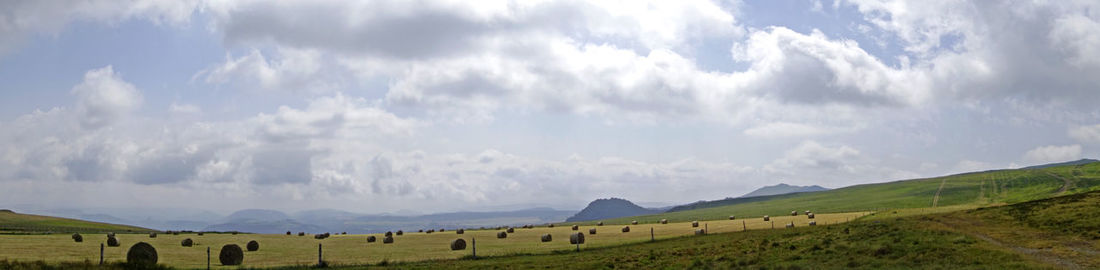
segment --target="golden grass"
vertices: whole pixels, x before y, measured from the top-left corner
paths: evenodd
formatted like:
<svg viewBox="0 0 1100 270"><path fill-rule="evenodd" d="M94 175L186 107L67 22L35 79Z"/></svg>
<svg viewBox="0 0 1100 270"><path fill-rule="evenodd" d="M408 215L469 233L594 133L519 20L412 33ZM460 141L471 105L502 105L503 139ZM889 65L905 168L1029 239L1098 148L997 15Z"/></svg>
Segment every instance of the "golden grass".
<svg viewBox="0 0 1100 270"><path fill-rule="evenodd" d="M163 234L151 239L145 234L118 234L122 247L106 247L105 256L107 261L123 261L129 247L138 242L147 242L156 247L160 259L159 263L180 268L206 268L206 248L211 247L211 265L215 268L237 268L219 266L217 255L222 245L231 243L243 246L252 239L260 243L259 252L245 252L243 267L265 267L316 264L318 244L323 244L324 258L330 265L350 265L373 264L386 260L392 262L450 259L471 255L476 238L477 256L521 254L543 254L561 250L573 250L576 246L568 244L568 235L573 232L567 225L553 228L518 229L507 238L498 240L495 236L496 230L467 230L462 236L451 231L428 234L407 232L402 236L395 236L394 244L366 243L366 235L336 235L324 240L313 239L312 235L303 236L276 234L208 234L201 236L190 234L171 235ZM84 243L74 243L68 234L45 235L0 235L0 259L23 261L44 261L48 263L89 260L95 262L99 260L99 245L107 240L104 234L86 234ZM694 231L689 221L680 223L631 225L631 232L622 233L619 226L581 226L579 231L584 232L591 228L597 228L597 235L586 235L586 243L581 248L601 247L648 241L651 227L657 239L671 238L692 235ZM785 224L793 221L797 227L808 226L809 219L804 215L773 217L771 222L765 222L759 217L745 219L700 221L700 228L707 227L710 233L742 231L746 226L749 230L770 229L774 223L776 229L783 229ZM821 225L841 223L869 214L867 212L849 213L817 214L815 220ZM467 250L453 251L449 249L449 241L460 237L468 241ZM195 242L194 247L181 247L180 240L191 237ZM552 233L554 242L540 242L540 235Z"/></svg>

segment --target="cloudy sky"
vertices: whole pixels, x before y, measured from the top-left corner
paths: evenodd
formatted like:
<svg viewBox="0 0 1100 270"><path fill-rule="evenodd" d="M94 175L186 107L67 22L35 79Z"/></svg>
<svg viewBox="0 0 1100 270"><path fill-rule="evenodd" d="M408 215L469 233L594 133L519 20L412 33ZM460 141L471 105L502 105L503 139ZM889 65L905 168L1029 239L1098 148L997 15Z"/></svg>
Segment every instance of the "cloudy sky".
<svg viewBox="0 0 1100 270"><path fill-rule="evenodd" d="M1100 2L1094 1L639 1L200 1L15 1L0 3L0 204L30 204L48 207L183 207L229 211L247 208L293 210L332 208L361 212L480 210L512 205L539 205L575 210L595 198L616 196L636 201L674 203L737 196L764 185L782 183L835 187L1100 156Z"/></svg>

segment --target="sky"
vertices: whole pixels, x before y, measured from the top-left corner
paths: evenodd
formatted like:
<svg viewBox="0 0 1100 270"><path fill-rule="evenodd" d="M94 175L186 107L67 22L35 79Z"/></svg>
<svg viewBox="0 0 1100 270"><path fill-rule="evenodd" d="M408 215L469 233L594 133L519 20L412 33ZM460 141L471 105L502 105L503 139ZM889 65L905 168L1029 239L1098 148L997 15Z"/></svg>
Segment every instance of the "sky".
<svg viewBox="0 0 1100 270"><path fill-rule="evenodd" d="M781 183L837 187L1100 157L1100 1L904 1L882 0L758 1L251 1L188 0L180 1L29 1L0 1L0 204L51 207L169 207L203 209L224 213L252 207L288 211L327 208L363 213L473 211L513 206L541 206L577 210L596 198L619 197L639 202L671 204L738 196L763 186Z"/></svg>

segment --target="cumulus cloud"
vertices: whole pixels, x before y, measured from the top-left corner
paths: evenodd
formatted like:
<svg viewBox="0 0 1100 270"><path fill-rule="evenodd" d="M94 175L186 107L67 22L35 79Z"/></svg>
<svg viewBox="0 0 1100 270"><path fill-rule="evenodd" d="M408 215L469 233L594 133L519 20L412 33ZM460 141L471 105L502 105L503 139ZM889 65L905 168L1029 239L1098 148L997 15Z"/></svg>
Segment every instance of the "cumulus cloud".
<svg viewBox="0 0 1100 270"><path fill-rule="evenodd" d="M107 66L102 68L88 71L84 76L84 81L72 88L72 94L77 97L76 109L80 116L80 124L87 128L97 128L109 125L117 121L122 117L139 107L142 102L142 95L135 86L125 81L113 70L112 66Z"/></svg>
<svg viewBox="0 0 1100 270"><path fill-rule="evenodd" d="M1078 141L1083 143L1094 144L1100 144L1100 125L1088 125L1084 126L1073 127L1068 130L1068 135L1072 138Z"/></svg>
<svg viewBox="0 0 1100 270"><path fill-rule="evenodd" d="M1071 145L1061 146L1052 145L1048 146L1041 146L1026 152L1023 157L1025 161L1036 163L1046 163L1061 162L1079 159L1081 157L1082 149L1081 145Z"/></svg>

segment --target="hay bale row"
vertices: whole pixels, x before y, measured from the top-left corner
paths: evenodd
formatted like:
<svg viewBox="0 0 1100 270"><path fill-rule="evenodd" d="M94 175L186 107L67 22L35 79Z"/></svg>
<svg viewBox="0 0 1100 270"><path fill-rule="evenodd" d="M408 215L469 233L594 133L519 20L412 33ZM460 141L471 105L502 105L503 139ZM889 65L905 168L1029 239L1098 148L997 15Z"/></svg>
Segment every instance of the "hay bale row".
<svg viewBox="0 0 1100 270"><path fill-rule="evenodd" d="M542 243L543 242L551 242L552 240L552 238L551 234L545 234L540 237Z"/></svg>
<svg viewBox="0 0 1100 270"><path fill-rule="evenodd" d="M239 265L243 262L244 252L238 245L234 244L227 244L222 247L219 254L219 261L223 265Z"/></svg>
<svg viewBox="0 0 1100 270"><path fill-rule="evenodd" d="M156 265L158 260L158 254L153 246L144 242L139 242L132 246L127 253L127 264L134 267L143 268L151 267Z"/></svg>
<svg viewBox="0 0 1100 270"><path fill-rule="evenodd" d="M763 220L766 221L770 221L770 217L768 215L764 215L766 216L763 216Z"/></svg>
<svg viewBox="0 0 1100 270"><path fill-rule="evenodd" d="M456 234L464 234L465 230L463 229L458 229L454 232L456 232Z"/></svg>
<svg viewBox="0 0 1100 270"><path fill-rule="evenodd" d="M497 234L497 238L500 239L507 238L508 234L507 233L502 231L503 232L498 232Z"/></svg>
<svg viewBox="0 0 1100 270"><path fill-rule="evenodd" d="M692 221L691 226L694 228L698 227L699 225L698 221Z"/></svg>
<svg viewBox="0 0 1100 270"><path fill-rule="evenodd" d="M109 235L107 239L107 246L112 247L116 247L120 246L119 240L113 235Z"/></svg>
<svg viewBox="0 0 1100 270"><path fill-rule="evenodd" d="M630 232L630 228L629 226L625 226L623 227L622 227L621 231L624 233Z"/></svg>
<svg viewBox="0 0 1100 270"><path fill-rule="evenodd" d="M465 250L466 248L466 241L463 239L460 238L453 240L450 245L451 250Z"/></svg>
<svg viewBox="0 0 1100 270"><path fill-rule="evenodd" d="M574 233L570 235L570 244L584 244L585 240L585 237L583 233Z"/></svg>
<svg viewBox="0 0 1100 270"><path fill-rule="evenodd" d="M246 247L247 251L253 252L251 251L256 251L259 249L259 245L257 241L254 240L247 242Z"/></svg>
<svg viewBox="0 0 1100 270"><path fill-rule="evenodd" d="M370 243L376 242L377 239L376 236L368 236L367 238L367 242Z"/></svg>
<svg viewBox="0 0 1100 270"><path fill-rule="evenodd" d="M667 224L668 222L668 220L666 219L661 219L660 222L662 224Z"/></svg>
<svg viewBox="0 0 1100 270"><path fill-rule="evenodd" d="M390 244L394 242L394 238L391 236L387 236L382 239L383 244Z"/></svg>
<svg viewBox="0 0 1100 270"><path fill-rule="evenodd" d="M577 225L572 225L571 230L575 231L579 230L579 226Z"/></svg>
<svg viewBox="0 0 1100 270"><path fill-rule="evenodd" d="M595 235L597 231L595 228L591 228L589 231L589 234Z"/></svg>
<svg viewBox="0 0 1100 270"><path fill-rule="evenodd" d="M186 247L192 247L194 243L192 239L188 238L186 238L181 241L181 246Z"/></svg>
<svg viewBox="0 0 1100 270"><path fill-rule="evenodd" d="M78 233L74 233L71 237L74 241L79 243L83 241L83 236Z"/></svg>

